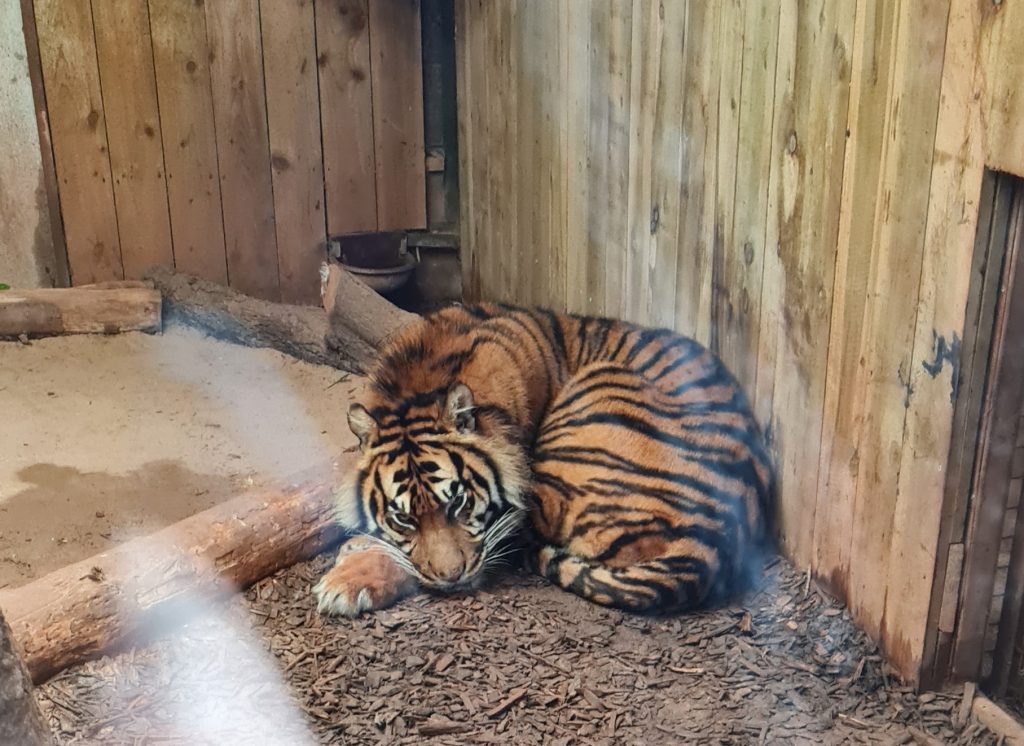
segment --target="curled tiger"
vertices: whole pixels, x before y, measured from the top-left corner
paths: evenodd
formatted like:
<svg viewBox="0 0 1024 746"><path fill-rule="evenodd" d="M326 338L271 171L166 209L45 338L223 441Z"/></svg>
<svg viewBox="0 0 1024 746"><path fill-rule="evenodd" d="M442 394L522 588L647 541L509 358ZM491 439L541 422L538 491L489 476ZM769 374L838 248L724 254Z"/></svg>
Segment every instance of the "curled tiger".
<svg viewBox="0 0 1024 746"><path fill-rule="evenodd" d="M353 535L314 590L321 612L348 616L383 608L420 589L448 592L475 588L518 555L548 581L595 603L638 613L677 613L721 600L747 587L757 573L770 536L773 476L763 439L740 386L718 358L695 341L666 330L649 329L613 320L486 304L450 307L413 323L387 344L371 374L365 402L352 405L347 417L362 451L352 485L339 499L340 520Z"/></svg>

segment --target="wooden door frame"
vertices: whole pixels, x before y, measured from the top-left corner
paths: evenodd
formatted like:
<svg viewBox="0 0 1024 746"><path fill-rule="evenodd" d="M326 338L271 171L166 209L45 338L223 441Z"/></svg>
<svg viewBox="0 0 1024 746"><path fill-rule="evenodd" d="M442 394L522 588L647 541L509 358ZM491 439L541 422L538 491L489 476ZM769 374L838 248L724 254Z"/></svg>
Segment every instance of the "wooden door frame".
<svg viewBox="0 0 1024 746"><path fill-rule="evenodd" d="M931 688L949 680L976 680L980 676L1009 484L1009 471L1015 443L1016 419L1024 402L1024 345L1006 345L1007 340L1024 339L1024 179L988 171L983 181L971 279L960 360L940 535L921 677L922 684ZM1019 511L1014 543L1016 564L1012 564L1006 592L1011 592L1011 582L1024 582L1024 511ZM1003 609L1004 622L1016 626L1024 598L1015 590ZM999 644L1012 646L1001 635Z"/></svg>

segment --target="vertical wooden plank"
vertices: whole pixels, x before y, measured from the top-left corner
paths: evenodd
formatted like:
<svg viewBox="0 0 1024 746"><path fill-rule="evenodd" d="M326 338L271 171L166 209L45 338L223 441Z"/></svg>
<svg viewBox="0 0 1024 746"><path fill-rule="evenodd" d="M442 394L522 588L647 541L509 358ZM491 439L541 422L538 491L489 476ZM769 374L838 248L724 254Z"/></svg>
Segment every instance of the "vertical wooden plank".
<svg viewBox="0 0 1024 746"><path fill-rule="evenodd" d="M557 218L552 225L551 244L553 248L555 272L552 278L549 302L550 307L561 312L565 312L568 285L576 280L568 276L568 207L570 196L568 192L569 110L567 98L569 67L568 59L569 39L574 30L569 27L570 15L567 2L560 2L557 7L557 21L558 41L556 49L557 59L556 68L557 76L552 79L550 94L555 104L555 110L552 115L556 128L557 160L552 163L551 187L553 192L553 203Z"/></svg>
<svg viewBox="0 0 1024 746"><path fill-rule="evenodd" d="M743 3L740 9L743 27L739 101L729 101L737 107L736 126L738 130L733 192L719 197L719 225L728 229L722 247L718 327L719 353L746 391L754 392L756 374L762 276L764 262L768 201L768 182L770 173L777 45L778 41L779 5L772 3ZM724 204L728 209L722 214L721 209Z"/></svg>
<svg viewBox="0 0 1024 746"><path fill-rule="evenodd" d="M865 317L873 244L866 236L876 216L886 123L885 115L889 100L895 47L896 8L867 0L858 0L856 8L847 145L845 156L833 290L832 319L826 373L822 439L813 541L812 569L841 597L847 598L851 546L855 519L853 512L859 462L858 452L863 414L862 388L856 388L865 331Z"/></svg>
<svg viewBox="0 0 1024 746"><path fill-rule="evenodd" d="M246 294L273 300L280 298L278 265L261 41L258 0L218 0L205 4L211 59L211 73L229 282L231 286Z"/></svg>
<svg viewBox="0 0 1024 746"><path fill-rule="evenodd" d="M374 157L373 113L371 99L369 37L367 0L314 0L321 125L322 129L327 229L329 234L377 230L377 206Z"/></svg>
<svg viewBox="0 0 1024 746"><path fill-rule="evenodd" d="M479 300L479 290L475 234L477 193L473 178L473 166L475 159L474 119L471 114L471 106L477 98L477 90L470 82L472 70L469 40L475 32L472 26L473 21L472 0L455 0L454 8L455 26L455 51L459 156L459 181L460 197L459 226L463 292L467 300Z"/></svg>
<svg viewBox="0 0 1024 746"><path fill-rule="evenodd" d="M714 244L714 225L718 126L719 75L715 60L719 52L719 27L720 3L687 3L687 24L683 53L687 73L684 81L682 129L682 176L679 195L680 223L677 253L675 329L706 344L710 342Z"/></svg>
<svg viewBox="0 0 1024 746"><path fill-rule="evenodd" d="M536 192L538 182L536 165L532 161L535 141L541 136L538 126L542 117L537 86L535 59L539 46L538 36L543 33L534 5L525 0L518 5L514 52L517 62L515 69L517 136L511 149L513 159L520 164L531 163L531 167L522 169L516 181L515 210L520 225L517 236L519 253L515 260L515 297L525 304L538 305L545 290L536 286L534 269L538 266L545 251L537 242L541 234L547 232L543 220L548 217L547 207ZM491 226L491 212L495 209L492 192L488 191L488 209L481 217L485 222L486 240L490 246L494 232ZM487 99L487 109L496 120L500 102L492 97ZM481 170L486 173L486 153L480 152ZM480 52L480 59L487 60L486 46ZM489 261L502 261L492 255ZM504 290L498 290L498 298L504 295ZM489 143L493 146L493 139L489 137Z"/></svg>
<svg viewBox="0 0 1024 746"><path fill-rule="evenodd" d="M769 429L776 460L780 492L787 497L779 502L779 533L784 547L797 564L810 564L823 406L840 198L845 145L854 6L820 1L781 6L770 188L768 238L764 273L756 390L756 410Z"/></svg>
<svg viewBox="0 0 1024 746"><path fill-rule="evenodd" d="M89 0L36 0L35 14L62 210L64 221L71 279L75 285L124 278L110 173L106 128L101 96L92 19Z"/></svg>
<svg viewBox="0 0 1024 746"><path fill-rule="evenodd" d="M577 106L586 111L584 117L577 122L577 134L575 139L583 150L578 175L571 174L571 178L580 178L586 181L586 190L580 192L579 209L582 213L582 224L579 228L569 227L579 238L573 238L569 274L578 278L580 292L576 300L578 311L602 314L606 312L606 288L605 255L611 249L608 234L608 182L613 154L607 150L610 126L610 108L613 103L607 94L610 75L608 60L608 40L613 8L611 3L585 4L589 11L588 17L577 33L588 40L585 58L579 58L579 68L585 67L586 75L572 78L583 88ZM581 255L575 260L573 254Z"/></svg>
<svg viewBox="0 0 1024 746"><path fill-rule="evenodd" d="M128 0L119 3L95 2L92 6L101 83L124 273L127 279L139 278L145 270L154 265L173 265L169 212L148 8L145 0Z"/></svg>
<svg viewBox="0 0 1024 746"><path fill-rule="evenodd" d="M903 639L911 657L929 658L929 651L919 652L933 629L928 629L929 605L934 607L936 621L941 602L947 552L934 552L942 508L955 401L959 396L957 372L951 360L935 361L936 343L941 336L950 344L967 336L964 326L971 275L972 252L963 249L974 244L979 218L978 198L983 176L983 116L980 92L983 88L978 55L981 47L981 28L977 5L969 0L952 0L948 18L929 198L910 383L913 394L903 437L886 605L886 618L901 621L886 633Z"/></svg>
<svg viewBox="0 0 1024 746"><path fill-rule="evenodd" d="M487 154L503 148L503 143L511 143L512 153L522 153L524 139L520 132L520 106L518 79L521 75L523 62L518 37L522 12L528 12L523 3L517 2L488 4L490 12L497 16L494 22L498 38L497 43L502 54L498 61L499 67L480 79L479 84L487 89L485 101L489 115L489 135L492 125L495 131L487 143L488 149L479 153L482 169L487 170ZM487 212L486 247L491 247L490 260L498 275L492 277L495 296L515 300L523 293L522 286L530 284L530 274L520 269L529 267L530 257L522 241L516 197L522 175L520 157L507 157L498 175L499 183L489 182L488 198L493 209ZM486 43L481 50L481 56L486 54ZM500 257L494 257L494 251L500 252ZM507 111L515 112L511 117Z"/></svg>
<svg viewBox="0 0 1024 746"><path fill-rule="evenodd" d="M745 50L744 27L744 10L739 0L725 0L721 6L719 52L716 61L720 78L718 103L716 177L714 196L715 208L713 230L711 333L710 347L717 352L722 352L722 337L735 331L729 320L732 315L729 300L730 293L734 290L730 283L733 278L726 274L726 266L733 263L728 256L732 251L733 242L734 205L737 189L737 171L739 158L740 108L742 97L742 73ZM726 360L731 366L735 360Z"/></svg>
<svg viewBox="0 0 1024 746"><path fill-rule="evenodd" d="M378 226L380 230L426 228L425 190L425 156L423 144L423 101L420 0L373 0L369 5L369 22Z"/></svg>
<svg viewBox="0 0 1024 746"><path fill-rule="evenodd" d="M479 268L487 296L507 300L518 295L521 286L531 284L531 274L517 276L512 267L519 261L521 250L511 242L513 221L508 201L499 196L508 192L509 162L518 162L518 157L507 157L501 166L486 155L507 146L514 152L522 146L521 142L509 134L510 123L519 119L508 97L510 79L523 73L517 62L513 67L511 50L516 47L517 26L507 25L508 16L501 4L485 3L478 9L479 27L484 31L473 47L479 69L477 88L481 106L477 126L482 144L477 152L478 176L486 206L481 212L480 248L485 258ZM522 266L529 267L531 263L524 261Z"/></svg>
<svg viewBox="0 0 1024 746"><path fill-rule="evenodd" d="M896 527L896 503L906 412L913 394L910 388L913 341L924 249L924 237L949 0L934 0L913 6L901 4L897 21L894 72L886 123L879 198L874 222L873 253L865 321L865 343L862 349L863 416L854 509L856 520L850 563L850 605L854 615L871 634L882 637L892 660L905 662L914 657L898 627L906 621L885 614L886 584L878 579L889 577L892 541Z"/></svg>
<svg viewBox="0 0 1024 746"><path fill-rule="evenodd" d="M1024 7L1018 2L984 4L985 11L995 17L991 21L990 53L987 62L987 129L987 162L990 167L1024 177L1024 93L1021 88L1021 81L1024 77Z"/></svg>
<svg viewBox="0 0 1024 746"><path fill-rule="evenodd" d="M291 0L284 2L261 0L261 13L267 22L262 24L263 58L266 87L279 273L282 301L318 305L320 298L319 266L326 257L323 165L319 117L313 116L319 107L316 65L317 54L312 0Z"/></svg>
<svg viewBox="0 0 1024 746"><path fill-rule="evenodd" d="M622 318L639 323L645 323L643 311L651 304L650 287L647 271L650 263L653 165L653 146L663 30L663 24L655 3L650 0L637 0L633 6L631 53L629 147L631 154L626 205L627 239L622 280Z"/></svg>
<svg viewBox="0 0 1024 746"><path fill-rule="evenodd" d="M681 245L679 238L683 208L680 191L683 178L684 140L687 136L682 127L686 83L690 70L686 55L690 3L659 3L659 18L663 25L654 118L650 223L650 248L645 269L647 285L650 289L646 307L641 309L641 317L650 325L670 327L675 319L677 273L680 250L693 251L695 247Z"/></svg>
<svg viewBox="0 0 1024 746"><path fill-rule="evenodd" d="M176 0L149 0L149 9L158 97L175 265L178 271L222 284L228 282L214 113L211 86L210 61L205 12L202 4L180 2Z"/></svg>
<svg viewBox="0 0 1024 746"><path fill-rule="evenodd" d="M466 139L460 142L460 160L465 153L467 179L472 197L473 212L471 229L468 234L470 262L467 272L471 275L469 284L474 290L475 298L502 299L519 291L518 286L499 287L496 282L499 263L506 253L492 246L489 230L492 207L491 201L492 179L486 154L491 147L492 112L490 102L493 93L488 86L486 63L491 31L490 22L493 6L476 0L472 0L466 4L465 67L460 69L465 87L473 92L471 97L466 99L468 119L464 131ZM517 140L511 140L507 146L512 153L517 146ZM461 142L472 143L471 148L463 148ZM510 46L515 44L514 38L505 42ZM502 258L493 256L497 251Z"/></svg>
<svg viewBox="0 0 1024 746"><path fill-rule="evenodd" d="M638 155L630 150L630 119L632 115L630 89L633 56L632 39L633 10L631 2L617 1L609 3L609 15L605 29L606 36L600 41L603 63L607 68L606 86L598 94L607 98L607 109L600 115L606 117L606 140L601 150L604 156L606 170L603 176L604 202L596 205L595 209L604 211L604 230L600 237L603 244L602 256L605 272L603 312L614 317L622 317L626 309L623 294L623 279L625 275L625 253L623 249L629 240L628 189L631 169L635 167L633 159Z"/></svg>

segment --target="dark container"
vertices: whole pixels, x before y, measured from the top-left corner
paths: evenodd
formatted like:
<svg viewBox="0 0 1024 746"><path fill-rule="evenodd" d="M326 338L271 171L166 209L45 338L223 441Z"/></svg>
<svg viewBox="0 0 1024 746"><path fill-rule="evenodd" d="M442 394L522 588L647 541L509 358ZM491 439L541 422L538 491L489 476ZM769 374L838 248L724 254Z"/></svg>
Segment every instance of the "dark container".
<svg viewBox="0 0 1024 746"><path fill-rule="evenodd" d="M341 261L349 266L370 269L384 269L402 266L404 258L401 251L405 234L403 231L389 231L385 232L365 232L333 235L330 240L338 242Z"/></svg>

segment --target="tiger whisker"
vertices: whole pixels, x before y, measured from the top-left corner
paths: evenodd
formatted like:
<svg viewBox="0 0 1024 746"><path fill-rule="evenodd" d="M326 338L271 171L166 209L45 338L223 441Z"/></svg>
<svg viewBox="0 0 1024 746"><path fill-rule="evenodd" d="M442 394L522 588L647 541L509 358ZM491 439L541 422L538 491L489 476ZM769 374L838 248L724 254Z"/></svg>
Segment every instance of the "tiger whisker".
<svg viewBox="0 0 1024 746"><path fill-rule="evenodd" d="M372 543L364 551L374 551L385 554L410 575L421 582L425 580L424 576L409 558L398 548L366 532L356 532L355 536L357 536L367 539Z"/></svg>

